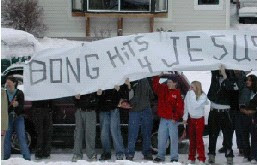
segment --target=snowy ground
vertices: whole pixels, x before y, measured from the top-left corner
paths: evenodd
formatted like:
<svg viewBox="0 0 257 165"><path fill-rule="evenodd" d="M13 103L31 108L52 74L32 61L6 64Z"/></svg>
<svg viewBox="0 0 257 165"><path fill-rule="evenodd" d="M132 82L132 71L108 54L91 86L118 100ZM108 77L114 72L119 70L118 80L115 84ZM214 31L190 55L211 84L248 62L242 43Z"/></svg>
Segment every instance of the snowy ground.
<svg viewBox="0 0 257 165"><path fill-rule="evenodd" d="M102 165L106 164L117 165L146 165L157 164L150 161L144 161L143 158L142 154L140 152L136 152L135 158L133 162L125 160L121 161L115 161L115 157L113 153L112 156L112 160L103 162L98 161L94 162L90 162L86 160L86 156L84 153L84 160L81 160L75 163L71 163L72 154L72 150L68 150L68 154L66 149L65 153L58 151L55 151L55 153L51 155L51 159L46 160L38 161L35 160L34 154L32 154L32 161L27 161L21 158L21 155L16 154L12 155L12 158L6 161L1 161L1 165L67 165L71 164L84 165L88 164L93 165ZM239 157L238 154L238 150L236 146L235 139L235 135L234 137L234 141L233 146L235 158L234 156L234 164L237 165L249 165L252 163L242 163L243 157ZM184 164L187 162L188 155L186 154L180 154L179 157L179 163L170 163L169 160L169 155L166 155L166 159L165 164L179 165ZM226 164L226 160L224 154L219 154L218 152L216 158L216 163L219 164ZM205 148L205 152L208 160L207 152L208 154L208 136L206 136L205 138L204 136ZM221 134L218 139L217 145L217 149L219 149L222 145L222 140L223 138ZM100 156L100 151L98 157L99 158Z"/></svg>

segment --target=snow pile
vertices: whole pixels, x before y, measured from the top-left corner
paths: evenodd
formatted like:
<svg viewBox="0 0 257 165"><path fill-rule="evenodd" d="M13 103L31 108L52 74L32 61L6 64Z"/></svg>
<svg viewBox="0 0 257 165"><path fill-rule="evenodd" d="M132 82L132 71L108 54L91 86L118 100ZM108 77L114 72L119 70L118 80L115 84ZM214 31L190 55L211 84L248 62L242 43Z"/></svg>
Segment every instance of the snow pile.
<svg viewBox="0 0 257 165"><path fill-rule="evenodd" d="M17 30L9 28L1 28L1 42L4 42L4 44L9 45L21 45L32 44L36 46L36 48L39 44L38 40L31 34L21 30Z"/></svg>
<svg viewBox="0 0 257 165"><path fill-rule="evenodd" d="M19 57L28 56L32 56L34 53L35 52L39 50L40 44L36 38L31 34L24 31L11 29L9 28L1 28L1 43L2 47L1 52L1 58Z"/></svg>

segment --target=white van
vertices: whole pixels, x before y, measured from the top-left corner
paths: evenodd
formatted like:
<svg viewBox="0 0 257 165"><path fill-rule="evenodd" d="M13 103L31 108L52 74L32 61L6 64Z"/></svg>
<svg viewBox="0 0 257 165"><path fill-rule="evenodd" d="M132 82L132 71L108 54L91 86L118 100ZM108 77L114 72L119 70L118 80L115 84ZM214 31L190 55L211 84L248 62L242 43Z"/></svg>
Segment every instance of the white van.
<svg viewBox="0 0 257 165"><path fill-rule="evenodd" d="M257 0L240 0L239 18L239 23L248 24L257 24Z"/></svg>

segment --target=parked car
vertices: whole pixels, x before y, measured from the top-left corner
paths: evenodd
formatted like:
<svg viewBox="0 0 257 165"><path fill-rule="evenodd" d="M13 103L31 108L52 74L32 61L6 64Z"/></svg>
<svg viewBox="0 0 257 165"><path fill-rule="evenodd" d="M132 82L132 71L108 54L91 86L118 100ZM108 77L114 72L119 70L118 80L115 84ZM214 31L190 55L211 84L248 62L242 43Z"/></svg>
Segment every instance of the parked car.
<svg viewBox="0 0 257 165"><path fill-rule="evenodd" d="M240 0L239 17L239 23L246 24L257 24L257 1L255 0Z"/></svg>
<svg viewBox="0 0 257 165"><path fill-rule="evenodd" d="M67 148L72 148L74 143L75 116L74 115L76 110L73 101L72 97L66 97L64 98L55 99L52 101L53 115L53 125L52 146L56 147ZM25 120L26 134L29 146L32 150L36 144L36 133L34 124L32 121L32 114L31 110L32 106L32 101L26 101L26 95L25 97L25 106L24 104L25 112ZM160 83L165 83L168 77L176 76L178 80L178 87L181 91L183 99L189 89L190 85L187 79L182 72L167 72L160 78ZM2 85L4 85L5 80L7 76L13 75L19 79L19 84L18 88L23 90L23 65L13 65L8 68L3 72L2 77ZM154 118L152 136L152 147L153 151L157 151L158 141L158 134L159 118L156 114L157 110L157 95L152 102L152 109L154 113ZM121 121L121 128L122 134L124 141L124 145L127 145L128 132L129 110L120 109ZM99 120L98 112L97 114L96 139L96 147L101 149L101 147ZM12 140L12 146L14 150L19 150L18 140L14 133ZM181 120L179 127L179 137L183 134L184 127ZM139 137L137 142L137 146L142 142L141 137ZM151 79L152 78L148 78L150 84L152 84ZM167 142L167 149L169 146L169 142Z"/></svg>

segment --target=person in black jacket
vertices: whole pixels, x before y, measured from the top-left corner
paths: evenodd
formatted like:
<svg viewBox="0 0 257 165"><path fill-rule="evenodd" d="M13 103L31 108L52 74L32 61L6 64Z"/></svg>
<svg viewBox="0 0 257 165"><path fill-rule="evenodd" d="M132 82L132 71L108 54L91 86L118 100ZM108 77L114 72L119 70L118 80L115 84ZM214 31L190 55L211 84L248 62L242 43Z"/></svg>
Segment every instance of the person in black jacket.
<svg viewBox="0 0 257 165"><path fill-rule="evenodd" d="M99 104L98 109L100 112L99 116L100 118L101 140L102 145L103 149L103 152L100 158L100 160L107 160L111 159L111 141L110 137L112 137L112 139L114 147L116 154L116 159L118 160L122 160L124 155L124 150L123 139L121 134L120 121L120 115L118 106L122 98L123 99L128 99L130 84L128 80L126 80L126 84L119 86L116 85L114 89L110 89L102 91L98 91Z"/></svg>
<svg viewBox="0 0 257 165"><path fill-rule="evenodd" d="M18 83L17 79L14 77L7 77L6 82L6 86L7 90L6 90L8 101L8 113L9 117L8 130L7 130L4 142L4 160L6 160L10 158L11 152L11 140L13 132L15 131L18 137L20 147L22 156L23 155L24 160L31 160L31 156L30 153L28 146L26 142L25 130L24 115L24 95L22 91L18 89L17 90Z"/></svg>
<svg viewBox="0 0 257 165"><path fill-rule="evenodd" d="M49 159L50 157L51 148L52 132L53 127L52 126L52 109L51 104L52 106L52 101L50 100L42 100L40 101L33 101L32 103L32 107L33 121L36 129L37 135L37 142L35 154L35 158L36 160L43 159Z"/></svg>
<svg viewBox="0 0 257 165"><path fill-rule="evenodd" d="M257 108L257 77L254 75L249 75L247 78L246 84L246 88L243 89L240 94L240 110L244 115L244 120L242 124L243 144L244 158L243 162L246 162L251 161L256 164L257 162L257 112L256 114ZM251 148L250 145L250 132L251 134Z"/></svg>
<svg viewBox="0 0 257 165"><path fill-rule="evenodd" d="M245 86L246 72L242 71L234 70L229 70L230 75L233 86L233 90L230 91L230 107L231 105L230 114L231 118L233 127L233 130L235 130L236 139L237 147L239 150L239 156L243 155L242 132L242 123L244 123L246 119L244 114L240 112L239 107L239 102L243 101L241 100L243 99L239 99L239 96L240 92ZM223 144L222 142L223 147L218 150L220 154L221 153L225 153L226 152L224 136L223 139Z"/></svg>
<svg viewBox="0 0 257 165"><path fill-rule="evenodd" d="M96 92L93 93L85 95L76 95L74 98L75 108L76 106L75 119L76 127L74 133L74 146L72 162L76 162L77 160L81 160L83 157L82 146L83 148L83 139L85 139L86 149L86 154L89 160L93 161L97 160L97 157L95 149L96 126L96 111L98 100L97 102Z"/></svg>
<svg viewBox="0 0 257 165"><path fill-rule="evenodd" d="M216 146L217 140L220 131L221 129L224 134L226 153L225 151L225 156L227 159L227 164L233 164L233 156L234 158L232 147L232 141L233 131L232 122L230 114L230 108L231 110L230 101L230 91L233 90L233 83L232 83L230 75L226 72L225 67L221 64L220 70L214 71L212 71L212 74L211 85L207 96L211 102L211 107L208 120L209 132L209 158L208 162L211 163L215 163Z"/></svg>

